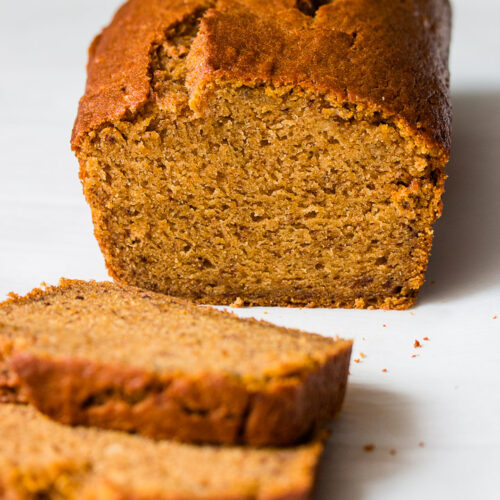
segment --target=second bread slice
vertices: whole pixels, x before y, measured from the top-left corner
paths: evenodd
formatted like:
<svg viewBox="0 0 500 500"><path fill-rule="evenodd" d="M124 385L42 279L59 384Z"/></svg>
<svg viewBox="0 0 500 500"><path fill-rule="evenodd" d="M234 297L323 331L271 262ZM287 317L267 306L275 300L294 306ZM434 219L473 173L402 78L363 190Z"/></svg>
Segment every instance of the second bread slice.
<svg viewBox="0 0 500 500"><path fill-rule="evenodd" d="M0 499L5 500L260 500L310 500L317 466L323 446L321 438L297 447L277 449L256 449L241 447L198 446L167 441L155 442L140 436L131 436L123 433L82 427L70 428L51 421L40 415L28 406L0 404Z"/></svg>
<svg viewBox="0 0 500 500"><path fill-rule="evenodd" d="M252 320L242 320L233 315L192 305L187 302L117 284L62 280L59 286L34 291L25 297L14 296L0 306L0 357L8 368L3 375L18 382L17 395L25 397L41 411L62 423L94 426L140 433L153 438L169 438L188 442L263 445L288 445L303 441L337 413L344 399L352 342L331 339Z"/></svg>

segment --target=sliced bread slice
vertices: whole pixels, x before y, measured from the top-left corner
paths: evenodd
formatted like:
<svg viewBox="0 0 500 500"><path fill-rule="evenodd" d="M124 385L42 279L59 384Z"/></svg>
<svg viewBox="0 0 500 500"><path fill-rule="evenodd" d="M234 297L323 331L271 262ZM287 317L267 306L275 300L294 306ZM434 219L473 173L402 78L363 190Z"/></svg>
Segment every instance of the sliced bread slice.
<svg viewBox="0 0 500 500"><path fill-rule="evenodd" d="M305 440L331 419L340 409L345 392L352 343L279 327L254 320L240 319L233 315L139 289L106 282L102 283L62 280L59 286L35 290L24 298L14 296L0 306L0 345L5 362L17 378L28 400L42 412L65 424L84 425L135 432L154 438L199 443L249 444L257 446L294 444Z"/></svg>
<svg viewBox="0 0 500 500"><path fill-rule="evenodd" d="M316 467L323 447L321 440L295 448L270 449L200 446L166 441L158 442L139 436L132 436L124 433L80 427L71 428L49 420L28 406L0 405L0 434L2 438L0 449L0 498L22 500L42 499L47 500L101 499L124 500L179 500L196 499L259 500L308 499L313 485Z"/></svg>

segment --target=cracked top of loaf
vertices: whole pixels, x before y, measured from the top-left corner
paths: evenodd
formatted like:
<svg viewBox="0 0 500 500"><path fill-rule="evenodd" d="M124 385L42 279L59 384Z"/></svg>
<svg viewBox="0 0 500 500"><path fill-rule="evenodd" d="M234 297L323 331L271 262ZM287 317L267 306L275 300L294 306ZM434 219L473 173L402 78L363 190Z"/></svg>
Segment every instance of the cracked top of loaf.
<svg viewBox="0 0 500 500"><path fill-rule="evenodd" d="M288 86L321 95L357 113L395 123L403 135L411 135L426 153L446 162L449 155L451 127L451 111L449 99L449 75L447 66L450 32L450 6L448 0L277 0L130 0L117 13L111 24L95 39L90 48L87 87L81 101L72 139L73 148L77 150L84 135L111 121L129 118L152 98L151 81L152 58L155 48L165 40L176 26L194 17L201 18L199 31L188 56L187 82L192 110L200 110L211 86L223 82L238 85L279 87Z"/></svg>

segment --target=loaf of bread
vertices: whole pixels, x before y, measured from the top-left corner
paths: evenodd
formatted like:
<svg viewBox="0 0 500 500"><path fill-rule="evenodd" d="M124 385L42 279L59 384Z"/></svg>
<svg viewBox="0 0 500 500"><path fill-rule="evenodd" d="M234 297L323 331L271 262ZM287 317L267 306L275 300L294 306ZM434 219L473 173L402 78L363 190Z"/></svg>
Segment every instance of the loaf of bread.
<svg viewBox="0 0 500 500"><path fill-rule="evenodd" d="M305 500L310 498L316 468L323 446L320 441L294 448L274 449L259 449L200 446L170 442L156 442L145 438L112 431L66 427L45 418L28 406L0 405L0 498L8 500L188 500L200 499L255 500Z"/></svg>
<svg viewBox="0 0 500 500"><path fill-rule="evenodd" d="M81 103L71 142L79 160L84 192L92 210L95 232L111 275L122 282L204 303L263 305L295 305L403 309L412 305L424 279L433 237L433 224L442 212L441 201L450 146L450 117L448 65L450 10L448 0L185 0L130 0L91 46L86 91Z"/></svg>
<svg viewBox="0 0 500 500"><path fill-rule="evenodd" d="M345 393L352 343L279 327L263 322L238 318L233 315L147 291L108 282L103 283L62 280L60 286L35 290L25 297L14 296L0 306L0 360L6 366L3 393L12 399L17 394L57 421L140 433L153 438L169 438L187 442L263 445L288 445L304 441L327 423L340 409Z"/></svg>

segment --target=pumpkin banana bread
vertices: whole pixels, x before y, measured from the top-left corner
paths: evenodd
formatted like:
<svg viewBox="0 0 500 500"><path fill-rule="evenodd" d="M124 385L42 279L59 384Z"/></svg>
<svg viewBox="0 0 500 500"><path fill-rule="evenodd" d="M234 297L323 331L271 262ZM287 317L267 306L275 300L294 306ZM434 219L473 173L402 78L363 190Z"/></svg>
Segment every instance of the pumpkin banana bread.
<svg viewBox="0 0 500 500"><path fill-rule="evenodd" d="M84 191L91 208L96 234L111 276L122 282L203 303L265 305L297 305L403 309L412 305L424 279L433 237L433 224L442 212L441 201L450 146L450 119L448 55L450 28L449 0L129 0L91 46L86 87L73 132L72 145L79 160Z"/></svg>
<svg viewBox="0 0 500 500"><path fill-rule="evenodd" d="M119 284L62 280L60 286L34 290L25 297L14 296L0 306L0 357L8 368L6 378L17 379L22 395L42 412L63 423L101 427L140 433L149 437L174 439L187 442L263 445L288 445L304 441L330 420L340 409L345 393L352 343L279 327L188 303L181 300Z"/></svg>
<svg viewBox="0 0 500 500"><path fill-rule="evenodd" d="M263 449L199 446L172 442L155 442L143 437L116 432L79 427L75 428L67 427L49 420L28 406L0 405L0 498L16 500L152 500L222 499L227 500L305 500L310 498L317 464L323 445L318 441L295 448Z"/></svg>

